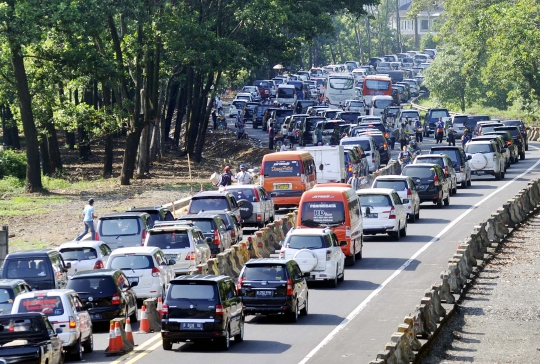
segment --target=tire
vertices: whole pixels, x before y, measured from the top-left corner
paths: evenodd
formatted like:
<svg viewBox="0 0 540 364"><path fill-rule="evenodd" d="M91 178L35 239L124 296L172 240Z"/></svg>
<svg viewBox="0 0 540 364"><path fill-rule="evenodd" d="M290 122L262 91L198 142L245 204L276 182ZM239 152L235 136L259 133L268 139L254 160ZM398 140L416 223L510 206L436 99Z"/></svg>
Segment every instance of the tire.
<svg viewBox="0 0 540 364"><path fill-rule="evenodd" d="M60 358L58 364L64 364L65 362L65 356L63 352L60 353Z"/></svg>
<svg viewBox="0 0 540 364"><path fill-rule="evenodd" d="M80 338L79 338L77 342L70 350L70 355L73 360L78 361L82 361L83 357L83 349Z"/></svg>
<svg viewBox="0 0 540 364"><path fill-rule="evenodd" d="M137 309L136 307L132 315L129 316L130 320L131 325L132 324L137 322L138 320Z"/></svg>
<svg viewBox="0 0 540 364"><path fill-rule="evenodd" d="M336 266L336 273L334 279L330 280L329 279L329 284L331 288L337 288L338 284L338 270Z"/></svg>
<svg viewBox="0 0 540 364"><path fill-rule="evenodd" d="M395 232L390 232L389 235L394 238L395 241L399 241L400 239L400 234L401 230L399 227L398 230Z"/></svg>
<svg viewBox="0 0 540 364"><path fill-rule="evenodd" d="M84 353L92 353L94 349L93 346L93 333L91 330L89 337L85 342L83 345Z"/></svg>
<svg viewBox="0 0 540 364"><path fill-rule="evenodd" d="M253 206L251 202L245 199L242 199L237 202L242 202L242 206L239 207L240 213L241 218L245 220L252 216L253 212Z"/></svg>
<svg viewBox="0 0 540 364"><path fill-rule="evenodd" d="M450 192L445 200L444 198L444 202L443 200L445 206L449 206L450 204Z"/></svg>
<svg viewBox="0 0 540 364"><path fill-rule="evenodd" d="M525 160L525 152L521 152L519 158L520 156L520 160Z"/></svg>
<svg viewBox="0 0 540 364"><path fill-rule="evenodd" d="M504 179L505 177L505 173L507 172L501 172L501 178Z"/></svg>
<svg viewBox="0 0 540 364"><path fill-rule="evenodd" d="M244 329L245 321L243 317L242 316L240 323L240 332L234 336L234 339L235 343L239 343L243 341L244 339Z"/></svg>
<svg viewBox="0 0 540 364"><path fill-rule="evenodd" d="M526 144L525 145L525 151L528 151L529 149L528 143Z"/></svg>
<svg viewBox="0 0 540 364"><path fill-rule="evenodd" d="M407 235L407 222L405 222L405 226L401 229L400 235L403 237L406 237Z"/></svg>
<svg viewBox="0 0 540 364"><path fill-rule="evenodd" d="M436 202L436 207L440 209L441 208L443 207L442 200L441 198L438 198Z"/></svg>
<svg viewBox="0 0 540 364"><path fill-rule="evenodd" d="M416 213L416 220L419 220L420 218L420 209L418 206L418 209Z"/></svg>
<svg viewBox="0 0 540 364"><path fill-rule="evenodd" d="M413 214L408 215L408 220L410 223L414 223L416 220L416 214L413 210Z"/></svg>
<svg viewBox="0 0 540 364"><path fill-rule="evenodd" d="M345 264L348 266L354 266L356 262L356 258L355 254L354 254L350 256L346 256L345 260Z"/></svg>
<svg viewBox="0 0 540 364"><path fill-rule="evenodd" d="M468 185L468 181L466 180L465 180L461 182L461 188L466 189Z"/></svg>
<svg viewBox="0 0 540 364"><path fill-rule="evenodd" d="M469 177L468 184L467 182L468 186L469 188L472 184L472 179L471 178L473 177Z"/></svg>
<svg viewBox="0 0 540 364"><path fill-rule="evenodd" d="M169 339L164 339L163 337L162 342L162 344L163 350L168 351L172 350L172 344Z"/></svg>
<svg viewBox="0 0 540 364"><path fill-rule="evenodd" d="M299 310L300 312L298 305L299 307L298 302L296 302L293 313L292 311L289 317L291 322L295 323L298 322L299 316Z"/></svg>
<svg viewBox="0 0 540 364"><path fill-rule="evenodd" d="M358 260L361 260L363 256L363 251L362 246L360 250L360 251L355 254L355 258ZM345 271L344 269L343 272Z"/></svg>
<svg viewBox="0 0 540 364"><path fill-rule="evenodd" d="M304 308L303 307L300 311L300 313L302 316L306 316L308 313L308 309L309 303L308 305L309 300L309 296L307 296L305 301Z"/></svg>
<svg viewBox="0 0 540 364"><path fill-rule="evenodd" d="M455 195L457 192L457 181L456 184L452 190L452 195Z"/></svg>
<svg viewBox="0 0 540 364"><path fill-rule="evenodd" d="M225 334L226 334L225 337L221 338L219 342L219 345L220 349L225 351L229 350L230 346L230 327L227 327Z"/></svg>
<svg viewBox="0 0 540 364"><path fill-rule="evenodd" d="M501 180L502 176L502 174L499 170L499 172L496 172L495 175L495 180Z"/></svg>

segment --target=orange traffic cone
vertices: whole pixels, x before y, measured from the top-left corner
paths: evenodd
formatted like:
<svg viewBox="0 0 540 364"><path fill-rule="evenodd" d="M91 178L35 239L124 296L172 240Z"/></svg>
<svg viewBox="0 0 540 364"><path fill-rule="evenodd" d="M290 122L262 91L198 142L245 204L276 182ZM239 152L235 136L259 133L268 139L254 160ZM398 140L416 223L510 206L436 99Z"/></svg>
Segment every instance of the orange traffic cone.
<svg viewBox="0 0 540 364"><path fill-rule="evenodd" d="M148 319L146 312L146 307L144 304L141 309L141 314L139 330L140 333L148 333L152 332L150 330Z"/></svg>
<svg viewBox="0 0 540 364"><path fill-rule="evenodd" d="M124 346L122 335L120 328L120 324L117 320L117 322L115 322L114 332L116 339L117 351L124 351L125 347Z"/></svg>
<svg viewBox="0 0 540 364"><path fill-rule="evenodd" d="M126 319L125 330L127 339L130 343L134 345L134 340L131 326L130 319L128 318Z"/></svg>
<svg viewBox="0 0 540 364"><path fill-rule="evenodd" d="M157 310L160 320L162 319L162 310L163 306L162 299L161 297L158 297L157 308Z"/></svg>
<svg viewBox="0 0 540 364"><path fill-rule="evenodd" d="M109 345L106 350L107 353L113 353L118 351L117 342L115 332L115 326L113 321L110 322L109 341Z"/></svg>

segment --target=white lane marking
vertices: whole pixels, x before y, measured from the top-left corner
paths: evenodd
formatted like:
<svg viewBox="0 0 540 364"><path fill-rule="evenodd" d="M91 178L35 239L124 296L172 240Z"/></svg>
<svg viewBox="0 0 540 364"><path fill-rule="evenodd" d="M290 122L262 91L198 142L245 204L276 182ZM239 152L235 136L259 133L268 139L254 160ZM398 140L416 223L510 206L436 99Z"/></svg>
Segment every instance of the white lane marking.
<svg viewBox="0 0 540 364"><path fill-rule="evenodd" d="M421 248L378 287L362 302L341 322L310 352L298 363L301 364L305 364L319 351L326 345L342 330L363 310L366 306L381 290L404 270L415 259L426 250L444 234L454 226L472 211L489 199L507 187L518 179L522 177L538 166L540 163L540 158L536 163L524 172L517 176L507 183L500 187L480 201L473 205L449 224L429 242Z"/></svg>
<svg viewBox="0 0 540 364"><path fill-rule="evenodd" d="M159 333L152 336L152 337L141 344L134 348L134 350L126 354L114 361L109 364L118 364L126 360L128 360L134 357L137 353L138 352L145 352L147 353L154 350L153 348L145 349L145 347L149 345L153 342L159 338L161 338L161 334ZM136 339L138 338L135 334L134 337ZM158 346L162 344L160 342Z"/></svg>

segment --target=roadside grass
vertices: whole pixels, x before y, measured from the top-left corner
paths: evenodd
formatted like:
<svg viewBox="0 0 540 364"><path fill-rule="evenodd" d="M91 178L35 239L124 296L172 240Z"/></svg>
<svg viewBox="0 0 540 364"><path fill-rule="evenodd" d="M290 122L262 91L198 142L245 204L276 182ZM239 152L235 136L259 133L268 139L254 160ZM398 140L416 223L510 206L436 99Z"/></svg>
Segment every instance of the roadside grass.
<svg viewBox="0 0 540 364"><path fill-rule="evenodd" d="M204 191L208 191L215 190L215 187L211 185L213 184L208 182L203 182L205 183L179 183L172 185L167 185L166 188L181 190L191 190L192 187L194 192L201 190L201 186L202 186Z"/></svg>
<svg viewBox="0 0 540 364"><path fill-rule="evenodd" d="M9 242L9 251L12 252L20 251L25 250L33 250L49 248L51 247L51 244L47 242L37 240L29 241L18 240L10 239Z"/></svg>
<svg viewBox="0 0 540 364"><path fill-rule="evenodd" d="M13 198L0 200L0 218L19 216L24 216L41 214L46 213L54 209L53 203L54 204L67 202L66 198L58 196L14 196Z"/></svg>

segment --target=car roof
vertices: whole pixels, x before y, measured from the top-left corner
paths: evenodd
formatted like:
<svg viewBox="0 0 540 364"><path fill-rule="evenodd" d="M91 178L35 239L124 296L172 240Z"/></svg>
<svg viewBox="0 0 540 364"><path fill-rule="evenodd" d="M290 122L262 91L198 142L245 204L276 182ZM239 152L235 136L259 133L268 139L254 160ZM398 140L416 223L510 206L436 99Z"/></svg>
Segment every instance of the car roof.
<svg viewBox="0 0 540 364"><path fill-rule="evenodd" d="M114 269L99 269L97 270L87 270L76 272L71 276L70 280L76 278L86 277L101 276L112 276L117 272L121 272L120 270Z"/></svg>
<svg viewBox="0 0 540 364"><path fill-rule="evenodd" d="M168 210L168 209L162 206L155 206L153 207L131 207L126 210L126 212L142 212L155 211Z"/></svg>
<svg viewBox="0 0 540 364"><path fill-rule="evenodd" d="M16 297L18 297L23 298L45 296L46 297L54 296L58 296L64 294L70 293L77 294L75 293L77 292L72 289L53 289L49 290L40 290L21 293L21 294Z"/></svg>
<svg viewBox="0 0 540 364"><path fill-rule="evenodd" d="M82 241L71 241L63 243L57 249L64 248L85 247L90 247L95 248L93 247L98 247L106 243L102 241L90 240L86 240Z"/></svg>
<svg viewBox="0 0 540 364"><path fill-rule="evenodd" d="M394 175L386 175L384 176L379 176L374 179L377 180L401 180L408 179L412 178L410 176Z"/></svg>
<svg viewBox="0 0 540 364"><path fill-rule="evenodd" d="M12 258L13 257L42 257L47 256L51 252L57 252L56 250L52 249L42 249L40 250L29 250L14 252L8 254L8 257Z"/></svg>
<svg viewBox="0 0 540 364"><path fill-rule="evenodd" d="M118 248L114 250L111 254L112 255L133 254L152 254L157 250L161 250L160 248L156 247L139 246L137 247L128 247Z"/></svg>
<svg viewBox="0 0 540 364"><path fill-rule="evenodd" d="M466 144L468 145L473 144L490 144L492 140L493 139L486 140L488 139L484 140L477 140L479 139L472 141L474 140L468 141L470 142Z"/></svg>
<svg viewBox="0 0 540 364"><path fill-rule="evenodd" d="M17 278L13 279L1 279L0 282L0 287L11 287L21 283L27 283L22 279Z"/></svg>
<svg viewBox="0 0 540 364"><path fill-rule="evenodd" d="M417 164L409 164L404 167L406 168L441 168L440 165L433 163L419 163Z"/></svg>
<svg viewBox="0 0 540 364"><path fill-rule="evenodd" d="M431 150L451 150L462 149L462 147L460 146L433 146L432 145Z"/></svg>
<svg viewBox="0 0 540 364"><path fill-rule="evenodd" d="M219 276L213 275L186 275L182 276L179 276L169 282L172 284L173 283L177 283L183 281L196 281L213 282L217 282L224 279L232 279L228 276L224 275L217 275Z"/></svg>
<svg viewBox="0 0 540 364"><path fill-rule="evenodd" d="M141 217L149 214L145 212L119 212L117 213L112 213L101 216L99 219L105 219L119 217Z"/></svg>
<svg viewBox="0 0 540 364"><path fill-rule="evenodd" d="M256 264L268 264L268 263L280 265L286 265L289 260L290 259L270 258L259 258L257 259L250 259L247 263L246 261L245 265Z"/></svg>
<svg viewBox="0 0 540 364"><path fill-rule="evenodd" d="M289 236L295 235L312 236L316 236L325 235L332 231L330 230L332 229L324 228L302 228L298 227L293 229L286 235Z"/></svg>
<svg viewBox="0 0 540 364"><path fill-rule="evenodd" d="M228 193L226 191L222 192L218 191L202 191L197 193L191 198L210 197L226 197L224 196Z"/></svg>
<svg viewBox="0 0 540 364"><path fill-rule="evenodd" d="M449 158L446 154L440 153L431 153L429 154L419 155L415 158L419 159L423 159L431 157L445 158Z"/></svg>
<svg viewBox="0 0 540 364"><path fill-rule="evenodd" d="M202 220L213 219L217 216L218 217L220 217L218 213L206 213L206 211L196 214L191 214L179 217L177 220L179 221L186 220Z"/></svg>
<svg viewBox="0 0 540 364"><path fill-rule="evenodd" d="M234 185L226 186L224 190L227 191L232 188L233 189L251 189L261 187L260 185L253 184L249 184L247 185Z"/></svg>
<svg viewBox="0 0 540 364"><path fill-rule="evenodd" d="M389 195L396 190L392 189L386 188L366 188L368 189L364 189L358 190L356 191L357 195L365 195L380 194L384 194Z"/></svg>

